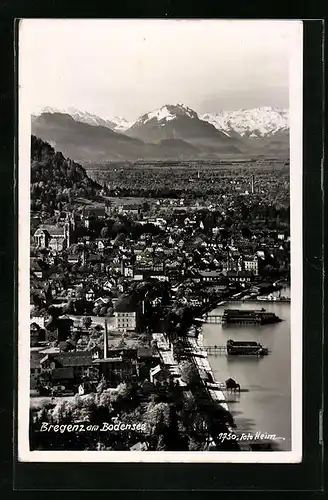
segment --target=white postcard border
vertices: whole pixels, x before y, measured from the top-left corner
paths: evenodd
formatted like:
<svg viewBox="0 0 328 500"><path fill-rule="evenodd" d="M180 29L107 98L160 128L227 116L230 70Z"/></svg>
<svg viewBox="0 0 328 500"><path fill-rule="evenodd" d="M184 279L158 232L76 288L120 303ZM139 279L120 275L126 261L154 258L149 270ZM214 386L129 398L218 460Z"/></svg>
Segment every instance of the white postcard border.
<svg viewBox="0 0 328 500"><path fill-rule="evenodd" d="M15 416L18 420L18 459L22 462L110 462L209 463L296 463L302 460L302 350L303 280L302 269L303 265L302 200L302 87L303 61L303 23L297 20L283 21L291 24L290 71L290 169L291 213L291 358L292 451L278 452L189 452L92 451L29 451L29 405L30 341L29 337L30 321L29 257L30 239L30 162L31 112L29 108L28 61L33 49L24 38L24 24L30 20L21 20L19 27L19 98L18 177L19 206L18 293L18 411Z"/></svg>

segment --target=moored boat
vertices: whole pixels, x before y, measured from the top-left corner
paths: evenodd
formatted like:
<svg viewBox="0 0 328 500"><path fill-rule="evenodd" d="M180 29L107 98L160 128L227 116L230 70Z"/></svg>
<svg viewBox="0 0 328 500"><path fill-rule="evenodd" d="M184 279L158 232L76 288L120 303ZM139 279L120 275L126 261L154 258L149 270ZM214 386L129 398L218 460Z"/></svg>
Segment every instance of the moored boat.
<svg viewBox="0 0 328 500"><path fill-rule="evenodd" d="M252 341L234 341L230 339L227 342L227 355L253 355L260 356L267 355L269 351L259 343Z"/></svg>
<svg viewBox="0 0 328 500"><path fill-rule="evenodd" d="M236 309L225 309L222 318L222 324L261 324L259 325L275 323L282 320L274 313L268 312L263 308L260 310Z"/></svg>

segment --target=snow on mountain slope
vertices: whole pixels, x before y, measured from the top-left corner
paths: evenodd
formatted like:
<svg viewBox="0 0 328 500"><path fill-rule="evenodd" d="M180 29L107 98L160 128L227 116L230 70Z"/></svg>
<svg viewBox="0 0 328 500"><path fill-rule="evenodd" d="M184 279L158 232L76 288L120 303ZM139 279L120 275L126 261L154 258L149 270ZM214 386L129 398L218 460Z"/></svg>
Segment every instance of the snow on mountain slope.
<svg viewBox="0 0 328 500"><path fill-rule="evenodd" d="M148 112L132 123L120 116L109 119L102 118L90 112L85 112L73 107L62 109L48 107L33 116L34 126L40 135L44 127L48 130L48 136L44 131L44 136L39 136L45 140L54 140L53 136L63 129L63 123L67 128L67 134L75 137L77 132L75 125L82 124L90 127L84 136L98 137L99 142L98 146L103 148L107 155L117 153L118 157L123 157L121 145L127 148L125 139L131 138L142 141L144 145L130 143L130 152L123 153L128 157L149 157L153 155L157 157L172 156L173 152L177 152L180 146L185 155L198 154L205 155L230 154L276 154L273 152L288 154L289 142L289 110L270 107L266 107L209 113L201 115L184 104L178 103L173 105L167 104L154 111ZM104 127L108 129L109 134L115 132L114 137L111 137L111 151L107 152L100 139L104 134ZM171 143L162 145L162 141L174 141ZM90 145L90 152L94 149ZM50 115L54 115L53 121Z"/></svg>
<svg viewBox="0 0 328 500"><path fill-rule="evenodd" d="M115 125L113 129L114 131L119 132L124 132L134 124L134 121L129 121L124 118L120 116L116 116L111 119L111 120Z"/></svg>
<svg viewBox="0 0 328 500"><path fill-rule="evenodd" d="M112 119L106 119L102 118L95 114L86 111L82 111L74 107L69 107L66 109L62 109L50 107L46 107L40 112L34 115L39 117L42 113L46 113L55 114L53 113L69 114L75 121L88 124L89 125L106 127L114 131L118 132L122 132L128 129L133 123L128 122L125 118L119 117L115 117Z"/></svg>
<svg viewBox="0 0 328 500"><path fill-rule="evenodd" d="M197 114L194 110L183 104L179 103L172 105L165 105L154 111L142 115L136 122L127 120L119 115L109 119L105 119L100 117L95 114L72 107L66 109L61 109L49 107L44 108L38 115L45 113L62 113L69 114L76 121L95 126L104 126L114 131L121 133L126 131L135 125L138 126L143 125L149 122L156 123L162 127L169 122L177 119L181 117L203 120L211 124L218 130L228 137L237 134L243 137L253 139L272 136L279 131L288 131L289 127L289 114L287 109L274 108L269 106L250 109L242 109L231 111L223 111L216 113Z"/></svg>
<svg viewBox="0 0 328 500"><path fill-rule="evenodd" d="M172 105L165 105L158 109L154 111L145 114L140 117L137 121L138 124L144 124L152 120L163 121L161 120L169 121L177 119L178 117L185 116L191 118L198 118L197 113L183 104L179 103Z"/></svg>
<svg viewBox="0 0 328 500"><path fill-rule="evenodd" d="M111 129L115 126L114 122L110 120L104 119L92 113L81 111L79 109L71 107L67 109L67 113L71 115L74 120L77 121L91 125L98 126L104 126Z"/></svg>
<svg viewBox="0 0 328 500"><path fill-rule="evenodd" d="M237 154L242 152L244 145L240 138L232 138L227 136L227 134L222 132L206 121L200 119L196 112L184 104L178 103L176 104L167 104L156 110L147 113L142 116L124 133L130 137L136 138L147 143L159 143L164 140L182 140L197 148L203 153L226 153Z"/></svg>
<svg viewBox="0 0 328 500"><path fill-rule="evenodd" d="M271 136L280 131L288 131L289 127L289 114L287 109L280 109L267 106L258 108L248 109L241 109L233 111L224 111L217 113L207 113L200 116L201 119L207 121L213 125L219 130L228 134L236 133L243 137L258 138Z"/></svg>

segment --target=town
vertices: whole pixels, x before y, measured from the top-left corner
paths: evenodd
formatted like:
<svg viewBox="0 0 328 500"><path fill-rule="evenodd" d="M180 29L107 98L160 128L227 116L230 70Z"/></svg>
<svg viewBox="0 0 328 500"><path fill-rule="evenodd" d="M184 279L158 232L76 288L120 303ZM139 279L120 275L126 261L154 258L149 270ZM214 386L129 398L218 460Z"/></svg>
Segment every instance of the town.
<svg viewBox="0 0 328 500"><path fill-rule="evenodd" d="M249 168L242 165L208 165L200 171L199 166L181 165L176 183L169 173L171 166L160 170L158 184L153 184L146 194L139 189L137 179L142 169L120 169L120 176L125 178L120 192L117 182L117 170L113 168L92 180L83 169L38 139L32 138L30 283L30 370L32 445L35 449L174 450L238 450L238 443L218 440L219 434L235 427L221 391L215 391L202 357L199 339L200 326L197 320L221 302L237 296L263 297L280 288L278 283L289 282L290 256L288 165L269 166L254 160ZM44 425L89 423L100 426L115 417L124 423L144 423L137 430L117 433L59 433L56 439L39 430ZM183 176L191 187L185 193L180 191ZM142 174L147 177L147 169L159 171L159 166L145 165Z"/></svg>

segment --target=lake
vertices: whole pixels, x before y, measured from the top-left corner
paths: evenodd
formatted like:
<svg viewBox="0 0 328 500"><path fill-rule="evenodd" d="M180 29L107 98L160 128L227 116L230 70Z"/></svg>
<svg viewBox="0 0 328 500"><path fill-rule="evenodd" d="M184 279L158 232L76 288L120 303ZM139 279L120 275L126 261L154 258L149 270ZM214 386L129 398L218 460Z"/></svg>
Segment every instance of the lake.
<svg viewBox="0 0 328 500"><path fill-rule="evenodd" d="M273 312L283 320L279 323L259 326L242 325L242 326L214 324L204 324L202 329L205 345L225 345L228 339L236 340L253 340L260 343L270 351L269 355L259 358L251 356L243 356L229 357L217 354L209 354L208 358L217 381L222 382L230 377L236 380L241 386L241 392L227 396L228 405L238 428L242 431L254 433L259 431L285 438L275 442L278 450L291 450L291 361L290 338L290 302L234 302L226 303L213 310L210 314L222 314L224 309L232 308L237 309L259 309L264 308L269 312ZM282 296L290 296L290 289L286 288L281 291Z"/></svg>

